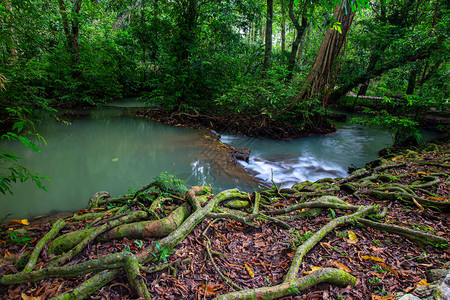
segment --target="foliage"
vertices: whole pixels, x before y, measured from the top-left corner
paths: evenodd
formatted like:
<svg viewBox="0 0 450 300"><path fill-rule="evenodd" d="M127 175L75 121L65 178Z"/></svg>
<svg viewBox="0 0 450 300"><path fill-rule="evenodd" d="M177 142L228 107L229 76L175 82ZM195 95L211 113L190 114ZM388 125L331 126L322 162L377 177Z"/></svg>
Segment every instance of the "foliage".
<svg viewBox="0 0 450 300"><path fill-rule="evenodd" d="M385 110L378 111L374 111L370 109L366 108L365 112L367 116L356 117L352 119L352 122L364 125L371 126L375 125L380 126L388 130L391 135L393 139L394 146L398 146L408 144L417 144L420 139L421 139L421 135L418 127L419 123L411 118L407 117L397 116L391 114Z"/></svg>
<svg viewBox="0 0 450 300"><path fill-rule="evenodd" d="M155 244L157 252L156 254L154 253L150 253L155 257L154 261L157 262L161 261L162 260L166 263L167 263L167 259L171 254L175 253L175 251L161 247L158 241L156 241Z"/></svg>
<svg viewBox="0 0 450 300"><path fill-rule="evenodd" d="M185 180L182 180L177 178L172 174L167 173L169 172L163 172L160 174L161 175L154 178L156 184L155 185L160 191L161 192L167 194L182 194L186 193L188 189L187 188L184 184L185 184Z"/></svg>
<svg viewBox="0 0 450 300"><path fill-rule="evenodd" d="M48 178L42 175L32 173L29 169L22 165L17 163L21 158L14 154L5 150L0 149L0 169L2 170L0 174L0 192L4 194L8 193L13 194L12 189L12 185L17 182L25 182L29 180L33 181L37 187L43 190L46 190L45 186L42 184L42 180L48 180ZM24 108L15 109L7 108L7 110L11 116L16 116L16 121L12 128L12 132L8 132L2 135L0 139L11 141L18 141L26 147L32 149L33 151L40 152L39 147L26 136L34 136L41 142L45 143L45 140L38 134L33 132L26 127L34 127L33 123L25 115L31 113Z"/></svg>
<svg viewBox="0 0 450 300"><path fill-rule="evenodd" d="M307 29L301 42L293 69L294 81L285 83L291 49L280 47L280 27L284 27L285 46L293 41L297 33L288 15L287 2L275 2L274 12L272 66L261 80L264 54L265 1L254 0L213 2L193 0L171 1L36 1L11 0L0 5L1 24L0 37L0 74L10 80L6 83L0 76L0 90L6 86L8 91L2 91L0 114L7 116L6 107L42 108L93 105L128 96L142 96L162 109L192 113L232 113L256 115L284 121L315 126L325 113L318 101L323 95L316 94L306 101L293 104L294 97L311 68L327 28L342 33L342 25L332 14L339 0L307 2L296 0L292 2L295 15L305 17ZM445 111L449 96L448 66L449 50L449 8L434 1L411 4L406 0L378 1L354 0L344 2L345 11L357 11L348 39L331 73L330 92L349 87L341 96L363 84L369 84L367 94L379 96L404 94L409 87L412 91L405 99L412 104L406 108L416 122L416 114L430 108ZM397 107L394 115L402 118L398 112L406 106L393 101L382 108ZM385 126L412 127L401 120L396 120ZM58 3L64 3L69 13L64 13ZM76 37L77 45L71 44L71 37ZM76 12L76 3L81 3L80 9ZM402 139L401 129L396 135ZM382 120L372 120L374 125Z"/></svg>

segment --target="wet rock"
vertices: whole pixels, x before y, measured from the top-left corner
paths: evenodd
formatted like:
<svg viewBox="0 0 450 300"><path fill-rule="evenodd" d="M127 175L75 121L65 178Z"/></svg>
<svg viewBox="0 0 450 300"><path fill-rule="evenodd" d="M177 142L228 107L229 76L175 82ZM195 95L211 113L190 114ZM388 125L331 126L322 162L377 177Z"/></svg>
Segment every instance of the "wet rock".
<svg viewBox="0 0 450 300"><path fill-rule="evenodd" d="M237 148L232 148L234 149L230 149L230 154L238 160L241 160L246 162L248 163L251 150L247 148L241 148L243 149Z"/></svg>
<svg viewBox="0 0 450 300"><path fill-rule="evenodd" d="M449 272L449 270L443 269L431 269L426 272L427 281L429 282L433 282L442 278L446 276Z"/></svg>
<svg viewBox="0 0 450 300"><path fill-rule="evenodd" d="M411 294L405 294L405 295L398 299L399 300L421 300L420 298L415 296Z"/></svg>
<svg viewBox="0 0 450 300"><path fill-rule="evenodd" d="M443 281L435 290L433 294L434 299L439 300L446 300L450 299L450 274L449 272Z"/></svg>

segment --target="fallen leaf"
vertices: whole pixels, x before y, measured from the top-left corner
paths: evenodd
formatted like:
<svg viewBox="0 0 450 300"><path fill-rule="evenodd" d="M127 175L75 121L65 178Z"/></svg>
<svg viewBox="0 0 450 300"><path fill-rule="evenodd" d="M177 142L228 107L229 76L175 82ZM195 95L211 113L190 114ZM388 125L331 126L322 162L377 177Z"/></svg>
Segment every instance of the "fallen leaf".
<svg viewBox="0 0 450 300"><path fill-rule="evenodd" d="M119 158L114 158L110 161L115 162L119 161Z"/></svg>
<svg viewBox="0 0 450 300"><path fill-rule="evenodd" d="M418 265L424 266L429 268L433 266L435 264L431 263L429 264L420 264Z"/></svg>
<svg viewBox="0 0 450 300"><path fill-rule="evenodd" d="M245 269L241 266L229 263L225 261L224 263L229 266L236 267L243 269Z"/></svg>
<svg viewBox="0 0 450 300"><path fill-rule="evenodd" d="M394 300L395 298L395 297L391 295L381 296L374 294L370 295L372 296L372 300Z"/></svg>
<svg viewBox="0 0 450 300"><path fill-rule="evenodd" d="M420 280L417 284L417 287L424 286L428 286L431 284L427 282L426 279L424 279Z"/></svg>
<svg viewBox="0 0 450 300"><path fill-rule="evenodd" d="M439 197L430 196L426 198L429 200L440 201L444 201L444 199Z"/></svg>
<svg viewBox="0 0 450 300"><path fill-rule="evenodd" d="M425 172L420 171L416 173L418 175L422 175L429 176L429 174Z"/></svg>
<svg viewBox="0 0 450 300"><path fill-rule="evenodd" d="M392 273L396 276L398 277L399 275L398 271L397 271L391 267L383 263L378 263L378 265L382 267L388 271Z"/></svg>
<svg viewBox="0 0 450 300"><path fill-rule="evenodd" d="M420 210L424 210L424 207L414 198L412 198L412 199L414 203Z"/></svg>
<svg viewBox="0 0 450 300"><path fill-rule="evenodd" d="M22 293L21 296L22 299L25 300L39 300L42 298L40 297L35 297L29 296L24 293Z"/></svg>
<svg viewBox="0 0 450 300"><path fill-rule="evenodd" d="M403 290L404 293L408 293L416 288L413 286L411 286Z"/></svg>
<svg viewBox="0 0 450 300"><path fill-rule="evenodd" d="M361 257L366 260L368 260L376 261L377 262L381 262L383 263L387 260L373 256L368 256L366 255Z"/></svg>
<svg viewBox="0 0 450 300"><path fill-rule="evenodd" d="M9 223L24 225L29 225L29 223L27 219L13 219L9 221L11 222Z"/></svg>
<svg viewBox="0 0 450 300"><path fill-rule="evenodd" d="M223 240L225 244L226 242L226 244L230 243L226 237L220 233L219 232L215 232L216 236L217 236Z"/></svg>
<svg viewBox="0 0 450 300"><path fill-rule="evenodd" d="M208 285L207 287L206 285L206 293L209 294L214 294L218 293L214 290L214 288ZM201 289L203 291L205 291L205 284L202 284Z"/></svg>
<svg viewBox="0 0 450 300"><path fill-rule="evenodd" d="M357 236L356 235L353 231L349 230L347 233L349 238L345 241L349 244L357 244L358 240Z"/></svg>
<svg viewBox="0 0 450 300"><path fill-rule="evenodd" d="M244 264L245 268L250 276L251 276L253 279L255 275L254 274L250 267L245 263Z"/></svg>
<svg viewBox="0 0 450 300"><path fill-rule="evenodd" d="M309 274L321 269L321 267L315 266L311 266L311 271L308 271L302 273L304 274Z"/></svg>
<svg viewBox="0 0 450 300"><path fill-rule="evenodd" d="M332 264L333 265L342 270L348 273L352 272L352 270L348 267L339 262L335 261L333 261Z"/></svg>
<svg viewBox="0 0 450 300"><path fill-rule="evenodd" d="M324 242L320 242L320 244L323 248L327 248L331 250L335 249L328 243Z"/></svg>

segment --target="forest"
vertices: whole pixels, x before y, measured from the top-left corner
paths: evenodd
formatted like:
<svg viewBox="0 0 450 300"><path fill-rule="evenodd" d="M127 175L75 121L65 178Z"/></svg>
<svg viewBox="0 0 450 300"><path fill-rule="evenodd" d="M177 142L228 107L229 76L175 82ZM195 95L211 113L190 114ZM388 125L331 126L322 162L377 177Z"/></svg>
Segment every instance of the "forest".
<svg viewBox="0 0 450 300"><path fill-rule="evenodd" d="M45 152L46 136L39 131L43 113L60 124L71 124L64 117L132 98L147 105L132 116L171 125L203 130L204 143L227 164L235 164L242 150L223 143L214 132L228 132L262 139L295 140L315 135L326 136L337 132L335 122L350 113L354 124L385 129L392 139L391 145L380 152L380 157L344 177L323 178L313 182L306 180L285 188L273 181L264 187L255 184L253 193L237 189L217 190L207 184L192 185L165 172L146 185L116 196L104 191L93 190L85 208L65 216L40 220L0 219L0 293L12 299L152 299L397 299L410 292L421 299L447 299L450 295L450 272L449 186L450 76L450 1L435 0L248 0L224 1L177 0L0 0L0 193L11 196L26 181L45 191L49 178L21 163L20 155L3 147L12 141L36 152ZM431 130L441 138L425 143L423 130ZM439 269L441 276L427 276Z"/></svg>

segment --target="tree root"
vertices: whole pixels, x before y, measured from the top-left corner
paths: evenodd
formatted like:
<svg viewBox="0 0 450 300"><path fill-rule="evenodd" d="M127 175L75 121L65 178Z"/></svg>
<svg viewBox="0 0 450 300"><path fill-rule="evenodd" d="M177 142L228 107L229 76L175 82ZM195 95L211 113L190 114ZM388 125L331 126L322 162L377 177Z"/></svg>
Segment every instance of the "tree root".
<svg viewBox="0 0 450 300"><path fill-rule="evenodd" d="M325 282L341 286L347 286L349 285L354 286L356 282L356 278L348 273L339 269L331 268L323 268L305 276L288 282L284 282L279 285L268 287L244 290L230 293L218 296L213 300L220 300L237 299L241 300L248 299L277 299L288 295L297 294L301 291L311 287L317 284Z"/></svg>
<svg viewBox="0 0 450 300"><path fill-rule="evenodd" d="M314 234L305 242L300 246L297 249L290 267L284 281L285 282L293 281L296 277L302 260L309 250L310 250L326 235L330 232L335 228L342 225L358 221L361 218L369 214L377 212L373 206L363 207L359 210L353 214L337 218L331 221Z"/></svg>
<svg viewBox="0 0 450 300"><path fill-rule="evenodd" d="M415 200L423 206L435 209L444 212L450 212L450 202L444 201L438 201L426 199L413 195L405 193L389 193L375 190L371 190L366 193L377 199L395 200L399 200L405 202L409 204L415 204L414 201Z"/></svg>
<svg viewBox="0 0 450 300"><path fill-rule="evenodd" d="M61 229L65 226L65 221L61 219L58 219L54 224L50 231L39 241L32 253L30 257L28 262L24 268L22 272L24 273L28 273L32 271L43 248L45 244L46 244L56 237Z"/></svg>
<svg viewBox="0 0 450 300"><path fill-rule="evenodd" d="M319 283L326 282L343 286L354 285L357 279L345 271L332 268L323 268L303 277L297 278L304 257L329 233L339 226L356 223L402 236L416 243L438 247L448 247L448 241L438 236L394 225L368 220L367 216L376 216L378 211L374 206L353 205L343 201L366 203L369 197L386 200L395 200L448 212L450 208L450 201L435 201L443 193L438 190L446 173L421 173L414 169L420 176L419 180L409 183L411 173L396 174L407 170L407 163L380 165L372 170L363 171L343 179L326 179L315 182L306 182L295 185L291 189L279 188L254 193L252 197L247 193L236 190L227 190L214 195L208 186L195 186L185 192L184 197L174 190L175 195L163 190L163 182L149 184L135 193L112 199L107 192L99 192L91 198L88 208L96 211L111 206L107 203L121 203L125 205L98 212L91 212L68 219L83 224L83 220L91 220L89 228L64 234L54 239L66 223L59 219L47 234L38 242L22 272L0 276L0 285L9 285L57 277L72 277L95 273L76 288L52 299L83 299L121 275L125 275L133 291L140 298L151 299L145 280L141 273L150 273L173 267L178 261L154 266L155 261L164 254L164 249L174 249L199 224L206 218L235 220L249 226L258 227L261 219L270 220L280 227L291 228L290 220L320 213L323 209L354 210L354 213L335 218L317 231L297 248L283 282L274 286L244 290L220 270L212 248L211 241L207 235L211 222L202 233L206 241L205 251L215 271L222 280L238 291L220 295L215 299L273 299L294 294ZM139 238L156 237L161 238L134 254L125 251L115 253L80 263L65 264L72 261L73 257L94 240L98 241L119 238ZM49 243L49 253L62 253L61 257L49 266L44 266L39 270L33 270L42 250ZM171 201L170 213L154 212L166 201ZM227 209L223 205L235 207L242 210ZM389 169L398 169L383 174L378 173ZM427 199L420 197L424 193L431 196ZM387 213L388 208L384 206L382 215ZM154 186L159 192L149 191ZM189 261L193 257L187 257L183 262ZM437 164L445 169L445 164ZM287 206L281 209L274 207ZM131 211L123 213L125 209Z"/></svg>
<svg viewBox="0 0 450 300"><path fill-rule="evenodd" d="M448 246L447 240L438 236L411 229L406 228L390 224L385 224L377 222L372 221L364 218L359 218L358 222L364 225L377 229L403 236L414 242L418 243L420 245L424 245L428 244L433 246L442 247Z"/></svg>
<svg viewBox="0 0 450 300"><path fill-rule="evenodd" d="M215 262L212 255L211 250L211 244L210 240L207 236L206 233L214 221L212 221L203 232L202 234L206 239L206 250L211 263L213 267L219 276L231 286L235 289L238 290L243 290L241 289L243 288L236 284L229 278L222 273Z"/></svg>

